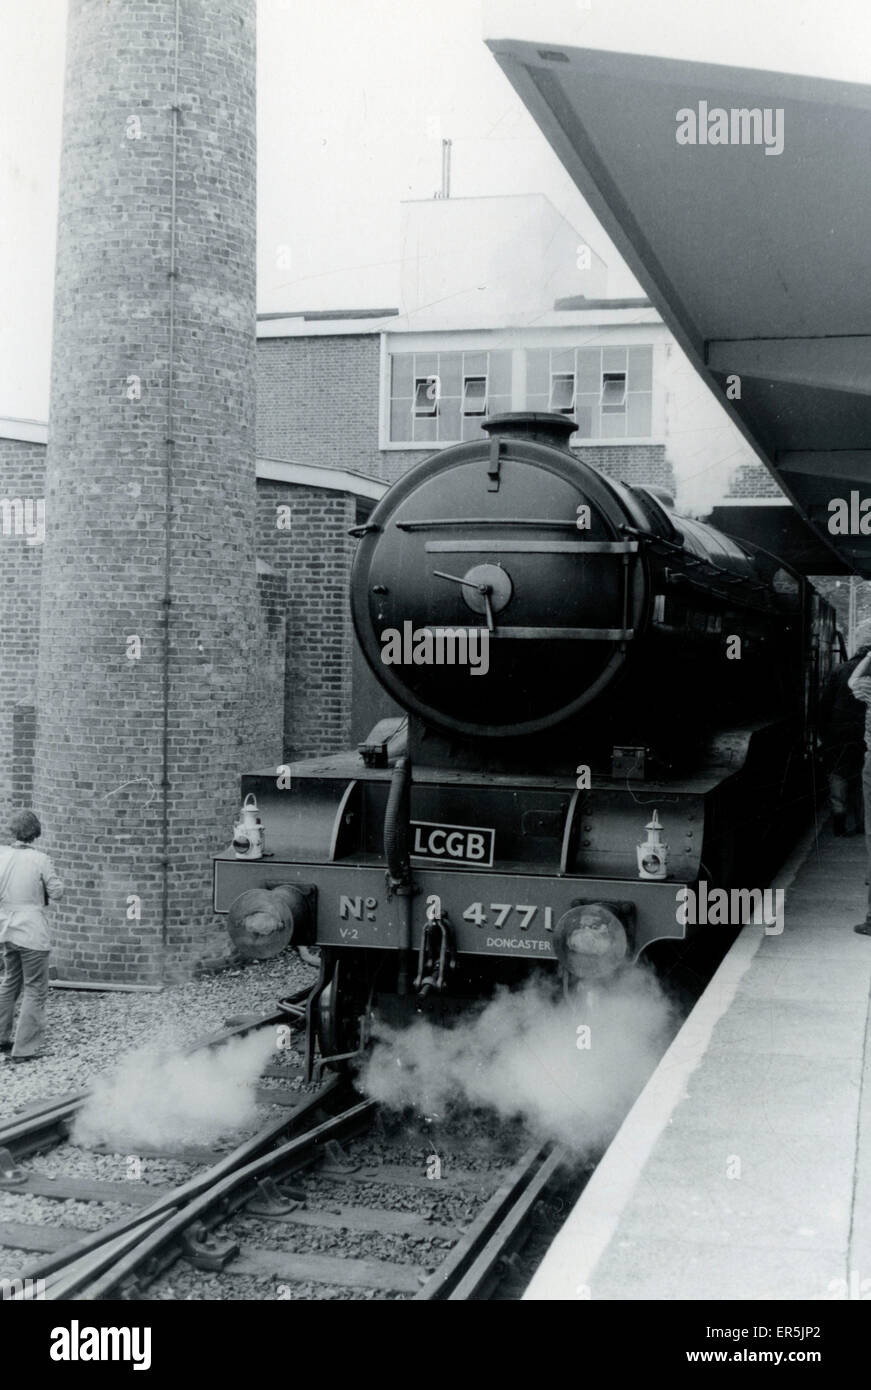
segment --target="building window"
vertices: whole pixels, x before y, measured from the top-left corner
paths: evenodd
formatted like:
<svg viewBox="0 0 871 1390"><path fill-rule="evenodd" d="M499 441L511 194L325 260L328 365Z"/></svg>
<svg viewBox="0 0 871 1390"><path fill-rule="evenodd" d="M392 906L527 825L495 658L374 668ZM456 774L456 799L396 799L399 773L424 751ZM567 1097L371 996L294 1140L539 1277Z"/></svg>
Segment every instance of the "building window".
<svg viewBox="0 0 871 1390"><path fill-rule="evenodd" d="M415 378L414 414L418 417L436 416L438 412L439 390L440 384L438 376Z"/></svg>
<svg viewBox="0 0 871 1390"><path fill-rule="evenodd" d="M559 373L551 375L549 409L555 412L571 414L574 408L575 400L575 375L571 373Z"/></svg>
<svg viewBox="0 0 871 1390"><path fill-rule="evenodd" d="M463 416L482 416L486 414L487 404L487 378L482 376L464 377L463 392Z"/></svg>
<svg viewBox="0 0 871 1390"><path fill-rule="evenodd" d="M387 439L390 444L420 448L437 443L455 443L482 437L482 424L487 415L508 412L511 408L511 390L512 354L510 350L391 352L389 359L390 383L390 409Z"/></svg>
<svg viewBox="0 0 871 1390"><path fill-rule="evenodd" d="M603 412L624 412L626 407L626 373L603 373L602 382L601 405Z"/></svg>
<svg viewBox="0 0 871 1390"><path fill-rule="evenodd" d="M538 348L526 350L526 409L532 411L554 411L573 416L579 425L573 442L624 438L641 439L650 437L652 430L652 383L653 349L650 344L633 347Z"/></svg>

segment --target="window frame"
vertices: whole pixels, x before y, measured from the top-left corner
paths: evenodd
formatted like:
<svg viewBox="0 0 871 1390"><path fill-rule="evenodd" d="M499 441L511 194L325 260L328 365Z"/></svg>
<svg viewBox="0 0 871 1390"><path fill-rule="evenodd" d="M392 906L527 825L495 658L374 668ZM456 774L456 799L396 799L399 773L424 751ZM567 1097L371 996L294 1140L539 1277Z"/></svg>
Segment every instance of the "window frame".
<svg viewBox="0 0 871 1390"><path fill-rule="evenodd" d="M600 412L615 415L619 414L626 415L628 406L628 371L616 372L608 372L603 371L602 375L600 395ZM620 401L616 403L606 402L606 387L618 381L622 381L623 389Z"/></svg>
<svg viewBox="0 0 871 1390"><path fill-rule="evenodd" d="M575 408L577 397L577 370L569 372L550 372L549 410L556 413L571 415ZM569 406L559 406L554 403L555 391L555 384L559 382L571 381L571 396Z"/></svg>
<svg viewBox="0 0 871 1390"><path fill-rule="evenodd" d="M472 418L486 417L489 397L489 381L488 374L473 373L468 375L462 374L461 417ZM467 408L467 396L469 384L479 382L483 384L483 394L481 400L481 408L472 410Z"/></svg>
<svg viewBox="0 0 871 1390"><path fill-rule="evenodd" d="M412 418L438 418L438 408L441 392L441 378L436 372L422 377L413 376L414 388L412 400ZM422 406L417 402L421 386L424 390L426 405ZM436 382L436 390L433 398L426 395L432 382Z"/></svg>

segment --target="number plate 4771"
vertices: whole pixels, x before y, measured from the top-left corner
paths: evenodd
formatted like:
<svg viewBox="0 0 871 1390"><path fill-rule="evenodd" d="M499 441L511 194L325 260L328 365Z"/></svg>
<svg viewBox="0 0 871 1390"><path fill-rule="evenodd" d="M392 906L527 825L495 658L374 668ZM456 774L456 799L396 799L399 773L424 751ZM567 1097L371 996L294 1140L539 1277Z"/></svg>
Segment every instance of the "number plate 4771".
<svg viewBox="0 0 871 1390"><path fill-rule="evenodd" d="M528 930L534 923L537 927L542 925L547 932L553 931L553 909L549 907L541 908L537 905L502 903L491 903L486 905L480 902L475 902L468 906L462 914L464 920L480 927L488 927L494 930Z"/></svg>

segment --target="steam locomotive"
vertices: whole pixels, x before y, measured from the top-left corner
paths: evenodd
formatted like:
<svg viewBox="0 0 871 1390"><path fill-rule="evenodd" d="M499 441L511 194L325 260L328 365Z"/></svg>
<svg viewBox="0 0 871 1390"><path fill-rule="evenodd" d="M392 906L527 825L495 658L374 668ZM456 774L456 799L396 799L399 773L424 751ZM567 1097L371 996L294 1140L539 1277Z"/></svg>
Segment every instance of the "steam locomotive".
<svg viewBox="0 0 871 1390"><path fill-rule="evenodd" d="M242 776L242 793L256 797L269 857L249 859L237 843L214 861L215 911L227 913L230 935L242 953L259 959L292 945L320 947L320 976L308 1002L308 1066L340 1061L360 1051L373 1010L400 1017L428 1010L450 1013L494 988L546 971L563 990L589 984L684 940L690 929L675 905L700 883L763 885L814 790L816 710L836 640L834 612L806 580L774 556L676 513L662 491L608 479L567 447L576 424L564 415L520 413L487 418L485 438L446 448L415 466L388 491L362 526L351 581L353 626L367 663L403 713L378 722L357 752L300 762L283 778L274 769Z"/></svg>

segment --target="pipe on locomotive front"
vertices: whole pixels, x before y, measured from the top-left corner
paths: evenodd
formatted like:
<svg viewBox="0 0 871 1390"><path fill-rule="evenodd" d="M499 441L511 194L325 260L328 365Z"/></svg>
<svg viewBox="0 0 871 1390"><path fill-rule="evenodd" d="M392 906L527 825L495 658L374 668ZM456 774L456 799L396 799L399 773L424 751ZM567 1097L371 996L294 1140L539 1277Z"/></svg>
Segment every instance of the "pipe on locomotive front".
<svg viewBox="0 0 871 1390"><path fill-rule="evenodd" d="M384 847L387 866L388 891L402 898L403 904L402 932L399 947L397 993L405 996L408 992L411 959L413 889L411 878L409 848L411 765L407 755L397 759L392 774L384 824Z"/></svg>

